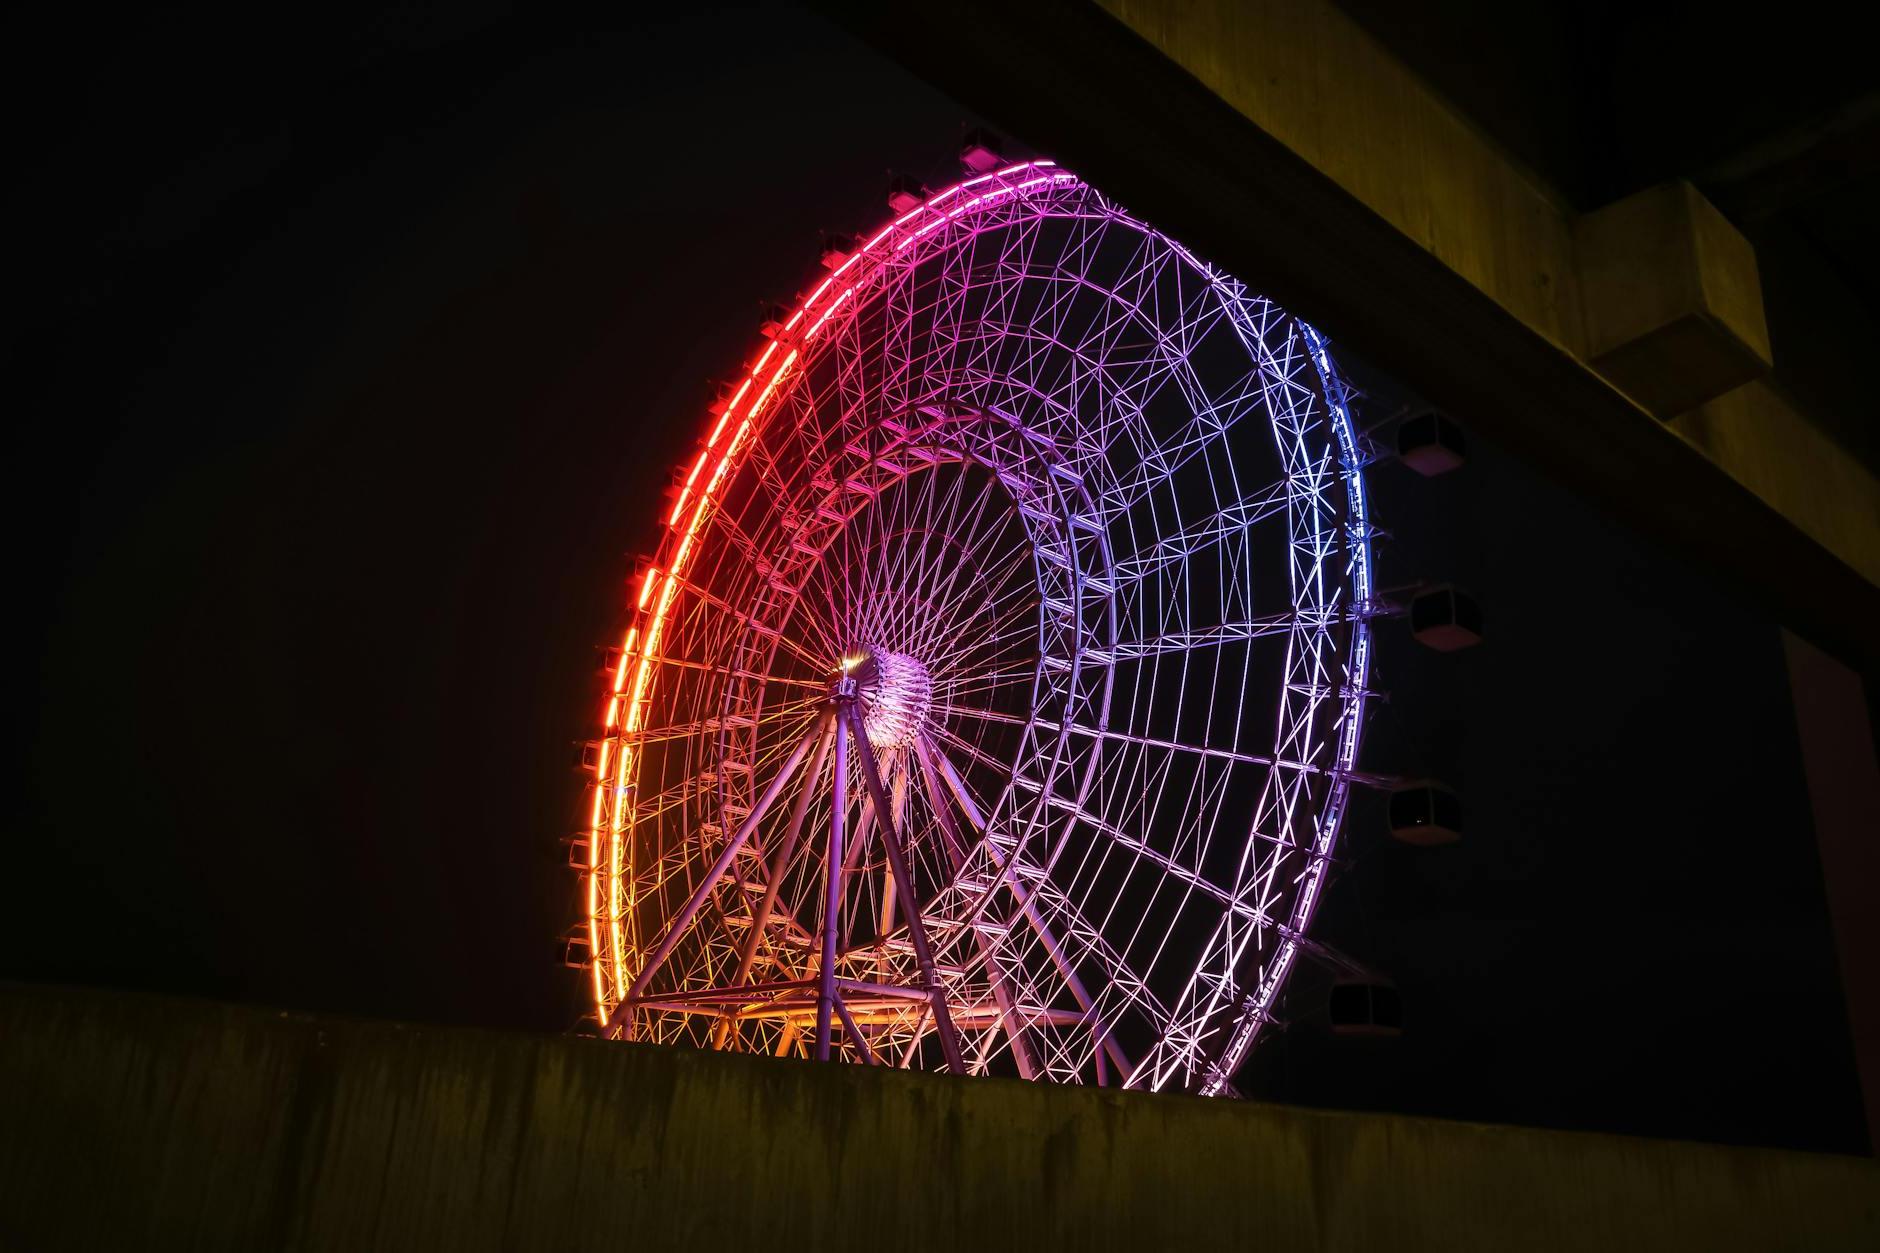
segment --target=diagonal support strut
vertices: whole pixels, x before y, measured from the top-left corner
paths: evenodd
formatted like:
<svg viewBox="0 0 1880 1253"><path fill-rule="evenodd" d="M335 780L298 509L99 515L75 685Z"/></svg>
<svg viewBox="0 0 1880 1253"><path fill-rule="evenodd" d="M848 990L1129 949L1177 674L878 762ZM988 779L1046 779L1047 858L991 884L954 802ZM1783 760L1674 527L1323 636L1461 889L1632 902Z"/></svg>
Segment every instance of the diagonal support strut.
<svg viewBox="0 0 1880 1253"><path fill-rule="evenodd" d="M913 887L900 843L900 832L895 829L892 810L861 720L850 700L839 704L839 716L845 720L856 747L863 779L876 812L876 825L881 828L883 843L912 946L931 997L935 1028L949 1072L965 1075L966 1071L958 1036L947 1005L945 988L937 973L924 923L920 916Z"/></svg>

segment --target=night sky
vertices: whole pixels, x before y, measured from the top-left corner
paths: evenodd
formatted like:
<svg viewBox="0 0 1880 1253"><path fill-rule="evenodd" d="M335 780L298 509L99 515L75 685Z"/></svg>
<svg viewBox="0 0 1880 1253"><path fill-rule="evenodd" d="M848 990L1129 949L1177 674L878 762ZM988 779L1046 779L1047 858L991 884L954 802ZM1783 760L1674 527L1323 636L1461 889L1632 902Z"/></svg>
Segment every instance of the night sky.
<svg viewBox="0 0 1880 1253"><path fill-rule="evenodd" d="M0 975L262 1002L307 1010L557 1032L575 1026L584 1002L558 946L578 907L558 839L581 821L572 747L599 713L596 648L615 634L633 554L653 544L656 495L697 431L714 385L750 348L762 303L790 296L814 274L819 231L872 225L889 169L945 180L968 111L811 15L768 7L613 26L469 5L349 20L324 7L297 21L248 9L145 16L108 33L56 17L25 41L47 84L21 154L24 264L10 368L29 398L14 420L14 615L24 620L27 739L0 912ZM1427 483L1394 466L1375 475L1386 584L1452 576L1479 592L1490 617L1488 646L1440 657L1386 631L1367 769L1445 776L1466 791L1470 838L1455 849L1409 850L1384 837L1375 803L1353 812L1350 861L1323 914L1325 937L1398 979L1410 1030L1392 1045L1332 1040L1310 976L1287 999L1294 1027L1261 1049L1241 1086L1277 1100L1847 1151L1866 1145L1776 627L1490 447L1459 474ZM1007 118L1018 152L1069 155ZM1386 380L1367 378L1381 411L1400 399Z"/></svg>

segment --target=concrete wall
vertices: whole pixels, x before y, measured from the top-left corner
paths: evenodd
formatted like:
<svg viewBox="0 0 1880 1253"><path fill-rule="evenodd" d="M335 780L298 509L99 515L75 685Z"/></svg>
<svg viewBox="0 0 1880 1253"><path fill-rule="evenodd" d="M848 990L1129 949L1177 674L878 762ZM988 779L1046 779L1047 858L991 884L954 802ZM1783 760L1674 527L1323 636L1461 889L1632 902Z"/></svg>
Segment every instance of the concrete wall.
<svg viewBox="0 0 1880 1253"><path fill-rule="evenodd" d="M1869 1249L1880 1246L1880 1165L1863 1160L906 1074L568 1039L318 1019L249 1008L50 988L0 986L0 1240L5 1249L533 1249L749 1247L783 1241L802 1247L1469 1249Z"/></svg>

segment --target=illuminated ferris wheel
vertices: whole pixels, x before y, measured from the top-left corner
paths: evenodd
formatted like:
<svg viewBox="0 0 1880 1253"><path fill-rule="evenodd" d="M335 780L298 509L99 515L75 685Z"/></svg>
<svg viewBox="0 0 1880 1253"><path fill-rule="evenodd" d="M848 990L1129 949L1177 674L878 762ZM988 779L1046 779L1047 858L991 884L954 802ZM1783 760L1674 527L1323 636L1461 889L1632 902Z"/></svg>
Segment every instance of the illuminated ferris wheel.
<svg viewBox="0 0 1880 1253"><path fill-rule="evenodd" d="M631 588L629 628L609 660L605 730L583 753L592 781L591 829L575 842L588 912L578 938L598 1021L609 1037L1057 1081L1221 1093L1255 1041L1305 940L1353 778L1366 695L1371 536L1346 390L1319 334L1046 160L992 168L982 150L978 175L937 193L902 187L897 217L866 240L832 242L813 291L766 321L761 348L716 405L660 514L664 538Z"/></svg>

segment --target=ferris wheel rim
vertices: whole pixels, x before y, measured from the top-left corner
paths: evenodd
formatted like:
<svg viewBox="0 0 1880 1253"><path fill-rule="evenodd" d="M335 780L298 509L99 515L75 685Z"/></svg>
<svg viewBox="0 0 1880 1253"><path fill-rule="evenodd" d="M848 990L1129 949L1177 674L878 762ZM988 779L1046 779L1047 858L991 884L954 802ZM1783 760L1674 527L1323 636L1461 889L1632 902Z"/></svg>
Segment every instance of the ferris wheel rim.
<svg viewBox="0 0 1880 1253"><path fill-rule="evenodd" d="M615 673L607 726L633 727L634 712L642 708L651 657L656 656L670 608L680 594L715 495L738 471L737 456L762 418L780 411L783 398L795 387L812 341L848 307L851 318L864 302L850 298L866 281L903 254L985 206L1045 189L1074 186L1090 191L1076 176L1047 161L1021 163L949 187L884 227L838 266L796 307L714 419L702 450L690 465L666 522L671 528L637 588L636 614ZM1365 678L1368 629L1360 619L1351 626L1353 663L1345 698L1347 711L1329 775L1334 776L1319 824L1309 885L1296 900L1270 969L1272 973L1248 1000L1219 1060L1237 1061L1265 1018L1272 998L1296 955L1296 934L1304 933L1316 905L1318 871L1336 838L1345 776L1354 768ZM614 991L623 985L623 953L643 947L624 945L620 902L598 900L605 784L596 788L590 850L589 935L594 961L595 1000L604 1021L610 1012L598 953L612 953ZM1306 326L1346 470L1352 503L1344 525L1364 531L1365 511L1347 403L1321 339ZM1107 215L1163 242L1235 305L1247 297L1244 288L1202 263L1177 242L1133 219L1091 192ZM1356 567L1368 599L1368 541L1358 541ZM1217 1065L1200 1087L1218 1092L1234 1067ZM619 892L621 842L615 832L611 886ZM1068 716L1058 729L1058 756L1072 732ZM626 778L625 738L615 764L617 780ZM1036 723L1037 680L1034 676L1033 719ZM1129 1078L1141 1078L1147 1058ZM989 901L997 884L982 893ZM604 944L602 926L612 930Z"/></svg>

